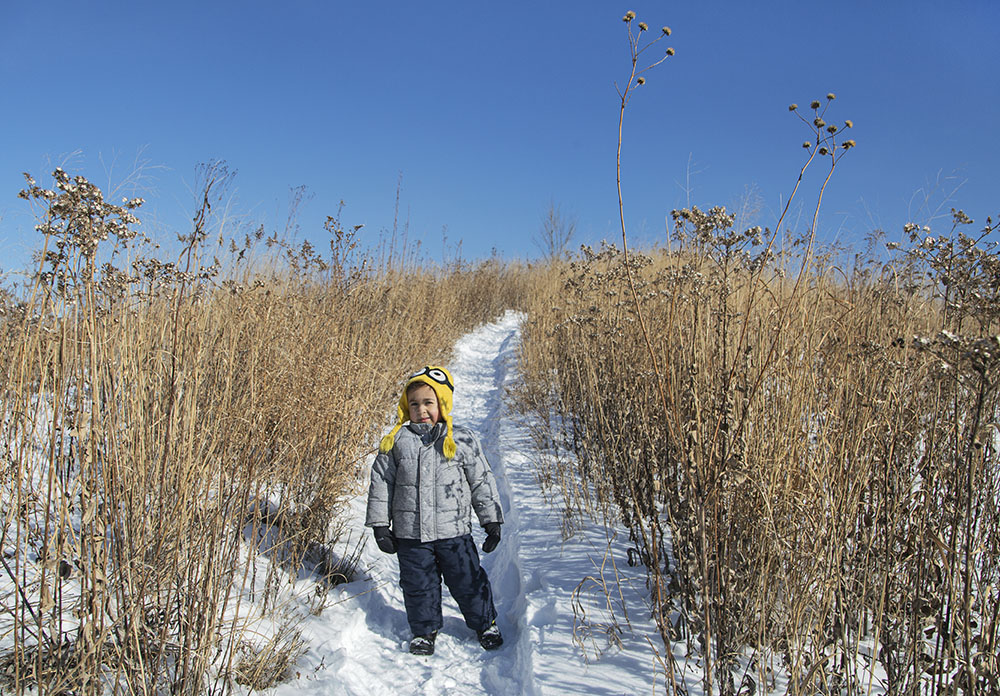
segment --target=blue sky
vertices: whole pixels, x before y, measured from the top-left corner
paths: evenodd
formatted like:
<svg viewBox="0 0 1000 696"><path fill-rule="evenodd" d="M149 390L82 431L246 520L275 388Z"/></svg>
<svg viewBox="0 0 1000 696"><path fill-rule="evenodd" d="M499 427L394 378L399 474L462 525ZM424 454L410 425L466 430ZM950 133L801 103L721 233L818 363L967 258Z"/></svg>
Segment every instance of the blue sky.
<svg viewBox="0 0 1000 696"><path fill-rule="evenodd" d="M232 224L284 228L292 187L306 186L309 197L298 211L299 237L325 245L322 223L344 200L343 222L361 225L368 243L392 226L397 183L401 181L400 218L429 258L440 258L444 236L467 257L531 258L539 254L533 240L551 202L577 221L576 244L620 239L615 176L619 84L628 76L629 55L622 15L631 9L656 32L665 24L674 31L655 51L671 46L677 54L651 72L627 108L623 151L623 184L630 241L649 244L664 240L664 216L687 204L738 206L751 189L760 213L749 222L772 226L804 160L807 131L786 108L836 93L827 121L853 120L856 146L840 163L824 198L819 238L860 246L865 234L880 226L895 240L905 221L944 223L936 217L955 205L980 222L1000 211L1000 58L995 38L1000 6L995 0L848 0L831 4L797 0L648 2L585 1L440 3L436 2L64 2L5 2L0 13L0 78L4 87L0 149L0 270L22 268L38 243L27 204L17 199L25 170L43 182L58 163L108 189L123 183L141 161L140 192L149 201L139 212L146 232L167 245L191 223L196 165L222 159L238 173L227 197ZM806 227L821 179L818 166L803 183L790 225L798 233Z"/></svg>

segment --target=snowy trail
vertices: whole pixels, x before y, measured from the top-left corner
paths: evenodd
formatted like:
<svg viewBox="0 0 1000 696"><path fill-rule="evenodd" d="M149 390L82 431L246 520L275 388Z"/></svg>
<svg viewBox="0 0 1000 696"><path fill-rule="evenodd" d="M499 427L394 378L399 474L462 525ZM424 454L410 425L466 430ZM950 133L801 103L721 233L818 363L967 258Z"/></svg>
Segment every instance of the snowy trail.
<svg viewBox="0 0 1000 696"><path fill-rule="evenodd" d="M670 693L653 647L662 645L649 611L644 568L627 565L628 537L563 514L562 508L545 499L534 477L539 458L553 455L535 450L530 425L510 416L508 388L520 379L517 362L521 315L510 311L499 320L476 329L458 341L448 365L456 381L454 419L476 430L497 480L505 516L502 541L494 553L481 555L492 582L504 644L497 652L483 652L446 588L443 593L444 624L433 656L419 658L408 653L409 638L396 557L379 552L364 524L367 490L368 466L337 522L337 555L359 558L355 581L330 588L309 571L291 575L265 544L243 546L252 570L235 591L223 627L237 644L233 664L242 662L284 669L274 650L300 639L304 651L290 650L297 658L278 687L256 692L281 696L485 695L492 696L611 696ZM701 655L686 653L686 643L680 640L671 646L677 672L673 676L689 696L704 694ZM232 686L232 693L249 696L248 687L226 681L235 674L215 671L216 687ZM35 572L31 548L5 549L7 558L21 552L26 574ZM789 686L784 674L771 673L767 693L784 693ZM14 640L10 621L0 626L0 648L10 651ZM0 573L0 597L10 598L17 589L6 573ZM871 693L883 693L884 674L876 669ZM485 535L477 527L474 537L480 545Z"/></svg>
<svg viewBox="0 0 1000 696"><path fill-rule="evenodd" d="M636 614L636 607L643 607L644 578L640 570L624 564L626 544L620 539L609 542L603 528L580 529L564 541L560 513L550 510L533 477L533 450L527 428L511 419L505 409L505 387L518 379L516 360L520 315L509 311L504 317L465 336L457 344L449 367L456 381L454 420L476 429L496 475L505 515L503 538L496 551L481 556L491 579L505 644L491 654L483 651L445 588L444 593L444 625L432 657L414 657L407 652L409 636L394 556L381 555L373 543L366 543L361 562L371 576L330 590L321 612L291 607L308 648L295 667L298 677L272 690L283 696L302 693L371 696L378 694L545 695L582 694L614 695L652 693L655 669L645 637L656 638L647 610ZM584 578L599 578L602 563L614 597L621 592L629 603L631 624L619 634L606 610L607 596ZM349 501L350 533L354 540L371 535L363 526L365 494ZM573 592L584 582L579 599L575 622ZM607 552L611 549L621 578L615 585L615 566ZM309 594L297 586L294 595ZM479 544L484 534L475 532Z"/></svg>

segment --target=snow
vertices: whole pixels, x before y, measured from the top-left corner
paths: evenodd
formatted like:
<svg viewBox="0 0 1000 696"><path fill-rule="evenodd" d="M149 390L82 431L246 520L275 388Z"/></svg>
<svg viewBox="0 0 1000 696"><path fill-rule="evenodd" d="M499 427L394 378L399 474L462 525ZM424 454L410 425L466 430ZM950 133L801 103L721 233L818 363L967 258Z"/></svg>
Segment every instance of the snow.
<svg viewBox="0 0 1000 696"><path fill-rule="evenodd" d="M302 692L356 696L377 694L606 695L654 693L654 682L662 694L663 682L647 640L660 641L645 605L645 573L624 563L625 541L609 537L600 525L577 530L564 540L561 513L546 502L534 477L534 450L527 427L509 416L504 389L517 381L516 353L521 315L510 311L497 321L479 328L457 342L450 369L456 381L454 420L476 430L496 476L505 514L502 540L496 551L481 556L492 583L505 645L495 652L484 652L445 588L444 593L444 626L431 657L414 657L407 652L409 638L395 557L380 553L373 542L366 543L361 559L370 576L333 588L323 611L305 615L299 627L307 648L294 667L299 676L268 691L278 696L297 696ZM365 497L363 493L347 504L351 538L371 537L363 527ZM606 595L597 582L603 575L611 597L625 596L631 629L619 608L617 619L608 612ZM296 583L295 596L309 595L308 581ZM579 603L574 614L574 593L580 586Z"/></svg>
<svg viewBox="0 0 1000 696"><path fill-rule="evenodd" d="M252 564L249 576L231 596L224 633L237 644L260 648L276 635L302 642L302 651L281 684L258 692L229 681L236 694L372 696L386 694L594 695L603 696L664 693L664 675L651 646L663 647L649 613L644 569L626 564L627 536L577 520L566 533L562 509L546 500L534 476L540 454L531 440L529 424L517 421L509 409L507 388L518 382L517 351L522 315L510 311L494 323L483 325L458 341L449 367L456 382L454 420L476 430L498 481L505 517L502 542L493 553L481 555L492 582L504 644L498 651L484 652L445 588L443 593L444 623L433 656L417 657L408 652L409 635L395 557L380 553L364 525L368 470L366 466L354 497L347 501L337 524L341 532L335 551L341 558L357 554L361 571L353 581L329 588L312 572L289 573L267 530L257 529L257 544L243 544L241 560ZM681 646L675 645L675 656L689 695L701 694L697 659L686 660ZM9 620L0 620L0 650L10 649L13 638ZM6 604L16 590L7 573L0 573L0 595ZM22 544L22 563L35 568L34 558ZM220 686L228 680L216 671ZM477 530L480 545L485 534Z"/></svg>

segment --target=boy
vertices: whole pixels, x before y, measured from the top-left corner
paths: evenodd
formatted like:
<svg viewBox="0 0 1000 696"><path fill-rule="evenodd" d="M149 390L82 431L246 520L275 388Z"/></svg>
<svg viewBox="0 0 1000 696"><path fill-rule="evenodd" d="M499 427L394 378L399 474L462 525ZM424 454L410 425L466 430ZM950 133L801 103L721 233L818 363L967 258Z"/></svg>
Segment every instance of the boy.
<svg viewBox="0 0 1000 696"><path fill-rule="evenodd" d="M471 533L471 513L473 509L487 534L482 549L489 554L500 542L503 518L495 479L474 432L461 426L453 426L451 414L454 387L451 374L444 367L428 366L409 377L397 407L398 423L382 440L372 468L365 526L372 527L377 545L384 553L398 553L400 580L408 622L413 634L409 652L419 655L432 655L436 636L442 626L441 577L458 604L469 627L475 631L484 650L494 650L502 645L489 579L481 564Z"/></svg>

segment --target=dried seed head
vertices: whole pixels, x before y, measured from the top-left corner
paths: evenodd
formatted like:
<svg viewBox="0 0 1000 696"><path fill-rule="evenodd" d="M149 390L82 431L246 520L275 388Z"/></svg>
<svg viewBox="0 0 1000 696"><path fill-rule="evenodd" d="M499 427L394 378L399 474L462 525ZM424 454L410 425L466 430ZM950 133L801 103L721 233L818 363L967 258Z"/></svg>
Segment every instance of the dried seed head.
<svg viewBox="0 0 1000 696"><path fill-rule="evenodd" d="M853 126L853 121L848 119L849 120L845 120L845 127L848 128L852 128Z"/></svg>
<svg viewBox="0 0 1000 696"><path fill-rule="evenodd" d="M836 97L836 95L835 94L831 92L826 95L827 100L833 101Z"/></svg>
<svg viewBox="0 0 1000 696"><path fill-rule="evenodd" d="M789 105L788 110L792 112L796 111L798 107L798 105L794 103Z"/></svg>
<svg viewBox="0 0 1000 696"><path fill-rule="evenodd" d="M814 109L818 109L819 108L821 104L818 100L815 100L811 102L810 107Z"/></svg>
<svg viewBox="0 0 1000 696"><path fill-rule="evenodd" d="M848 140L843 142L845 143L842 143L842 147L846 150L856 146L856 142L852 139Z"/></svg>
<svg viewBox="0 0 1000 696"><path fill-rule="evenodd" d="M664 26L663 28L662 26L662 31L663 35L669 36L671 33L671 28L668 26Z"/></svg>
<svg viewBox="0 0 1000 696"><path fill-rule="evenodd" d="M826 130L831 134L834 134L838 129L836 125L828 125Z"/></svg>
<svg viewBox="0 0 1000 696"><path fill-rule="evenodd" d="M821 128L825 126L826 124L824 120L820 118L816 118L813 123L817 128Z"/></svg>
<svg viewBox="0 0 1000 696"><path fill-rule="evenodd" d="M812 145L813 144L808 141L804 141L802 145L803 148L807 149L811 148Z"/></svg>
<svg viewBox="0 0 1000 696"><path fill-rule="evenodd" d="M638 25L640 31L645 31L648 29L648 25L644 22L640 22Z"/></svg>
<svg viewBox="0 0 1000 696"><path fill-rule="evenodd" d="M819 154L824 155L828 154L829 150L825 147L820 147L819 152Z"/></svg>
<svg viewBox="0 0 1000 696"><path fill-rule="evenodd" d="M636 13L633 11L629 11L623 16L623 21L627 23L630 22L636 17Z"/></svg>
<svg viewBox="0 0 1000 696"><path fill-rule="evenodd" d="M643 85L645 82L645 78L641 76L637 77L636 81L638 85Z"/></svg>
<svg viewBox="0 0 1000 696"><path fill-rule="evenodd" d="M671 56L675 55L675 50L671 47L666 49L666 55Z"/></svg>

